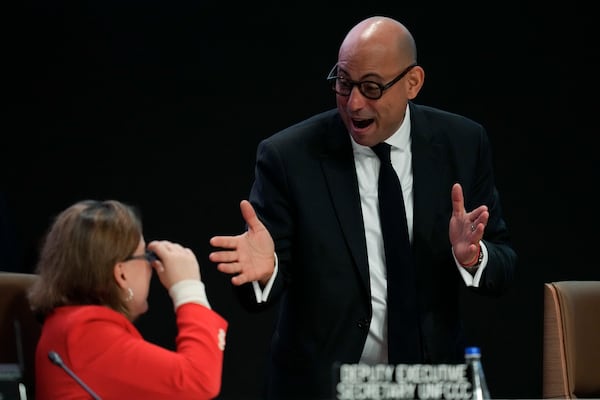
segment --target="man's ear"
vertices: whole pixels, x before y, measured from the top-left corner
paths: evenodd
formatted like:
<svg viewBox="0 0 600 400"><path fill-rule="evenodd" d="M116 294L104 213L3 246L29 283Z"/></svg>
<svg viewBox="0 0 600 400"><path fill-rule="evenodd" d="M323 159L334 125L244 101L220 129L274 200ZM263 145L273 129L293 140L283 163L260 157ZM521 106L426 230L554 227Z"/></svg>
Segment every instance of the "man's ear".
<svg viewBox="0 0 600 400"><path fill-rule="evenodd" d="M417 65L418 66L413 67L406 76L406 80L407 96L409 100L414 99L418 94L422 87L424 83L424 79L425 75L424 70L421 66Z"/></svg>

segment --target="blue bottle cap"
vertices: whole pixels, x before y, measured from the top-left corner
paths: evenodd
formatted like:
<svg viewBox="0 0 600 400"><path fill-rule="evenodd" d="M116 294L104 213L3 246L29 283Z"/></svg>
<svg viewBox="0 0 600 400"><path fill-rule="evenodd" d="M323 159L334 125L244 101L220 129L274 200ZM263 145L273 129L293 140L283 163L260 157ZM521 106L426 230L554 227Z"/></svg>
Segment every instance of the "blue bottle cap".
<svg viewBox="0 0 600 400"><path fill-rule="evenodd" d="M467 347L465 350L465 355L477 354L479 355L481 354L480 349L479 347L475 346L470 346L472 347Z"/></svg>

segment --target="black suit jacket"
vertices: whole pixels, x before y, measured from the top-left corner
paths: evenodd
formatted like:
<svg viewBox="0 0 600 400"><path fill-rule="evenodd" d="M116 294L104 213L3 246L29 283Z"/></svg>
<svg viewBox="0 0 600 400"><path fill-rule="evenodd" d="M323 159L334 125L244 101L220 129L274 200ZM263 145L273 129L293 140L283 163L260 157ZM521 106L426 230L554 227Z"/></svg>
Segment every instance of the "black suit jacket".
<svg viewBox="0 0 600 400"><path fill-rule="evenodd" d="M268 303L257 304L250 285L241 286L238 291L244 305L253 311L277 302L280 308L272 340L268 392L271 399L311 398L334 398L335 364L359 362L372 317L367 254L358 186L350 137L335 108L305 120L262 141L258 146L255 179L249 199L274 239L279 262L279 271ZM425 363L459 363L465 361L459 310L459 289L463 283L452 256L448 233L451 211L451 187L456 182L462 183L467 211L484 204L489 207L490 217L483 237L490 256L478 292L494 295L504 292L514 276L516 256L509 243L509 239L493 177L491 148L485 131L480 124L461 116L410 103L414 194L414 231L413 248L416 267Z"/></svg>

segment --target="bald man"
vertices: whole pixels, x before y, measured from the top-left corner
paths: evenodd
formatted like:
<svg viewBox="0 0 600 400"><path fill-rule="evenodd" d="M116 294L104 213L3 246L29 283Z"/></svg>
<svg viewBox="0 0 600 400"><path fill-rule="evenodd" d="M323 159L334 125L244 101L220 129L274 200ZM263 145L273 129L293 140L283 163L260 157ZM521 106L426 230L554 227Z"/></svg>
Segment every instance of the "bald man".
<svg viewBox="0 0 600 400"><path fill-rule="evenodd" d="M220 271L230 275L244 305L254 311L278 304L280 308L272 340L267 389L268 399L335 399L336 366L342 363L464 363L464 344L459 303L461 286L486 296L503 294L513 280L517 260L503 216L492 169L492 152L484 126L465 117L413 102L424 83L425 72L418 63L415 39L402 23L386 17L376 16L361 21L348 32L339 49L338 58L327 79L336 97L337 107L302 121L262 141L258 146L255 177L248 201L240 205L249 230L239 235L213 237L210 244L220 248L210 255ZM401 265L386 265L387 252L405 245L400 238L384 246L378 198L378 179L381 162L373 147L387 142L392 165L400 182L402 200L392 204L405 215L409 251ZM388 291L388 278L397 267L408 271L397 289ZM389 333L393 325L400 333Z"/></svg>

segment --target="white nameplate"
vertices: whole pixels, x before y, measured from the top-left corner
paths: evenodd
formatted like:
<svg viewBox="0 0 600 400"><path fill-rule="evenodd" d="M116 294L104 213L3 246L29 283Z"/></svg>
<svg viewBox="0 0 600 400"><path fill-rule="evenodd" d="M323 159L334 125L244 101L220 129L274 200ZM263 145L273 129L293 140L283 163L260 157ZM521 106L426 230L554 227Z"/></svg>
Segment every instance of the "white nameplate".
<svg viewBox="0 0 600 400"><path fill-rule="evenodd" d="M467 373L467 364L399 364L395 365L381 364L377 365L355 364L341 364L339 368L339 378L336 383L336 400L374 400L429 399L466 400L472 398L471 383Z"/></svg>

